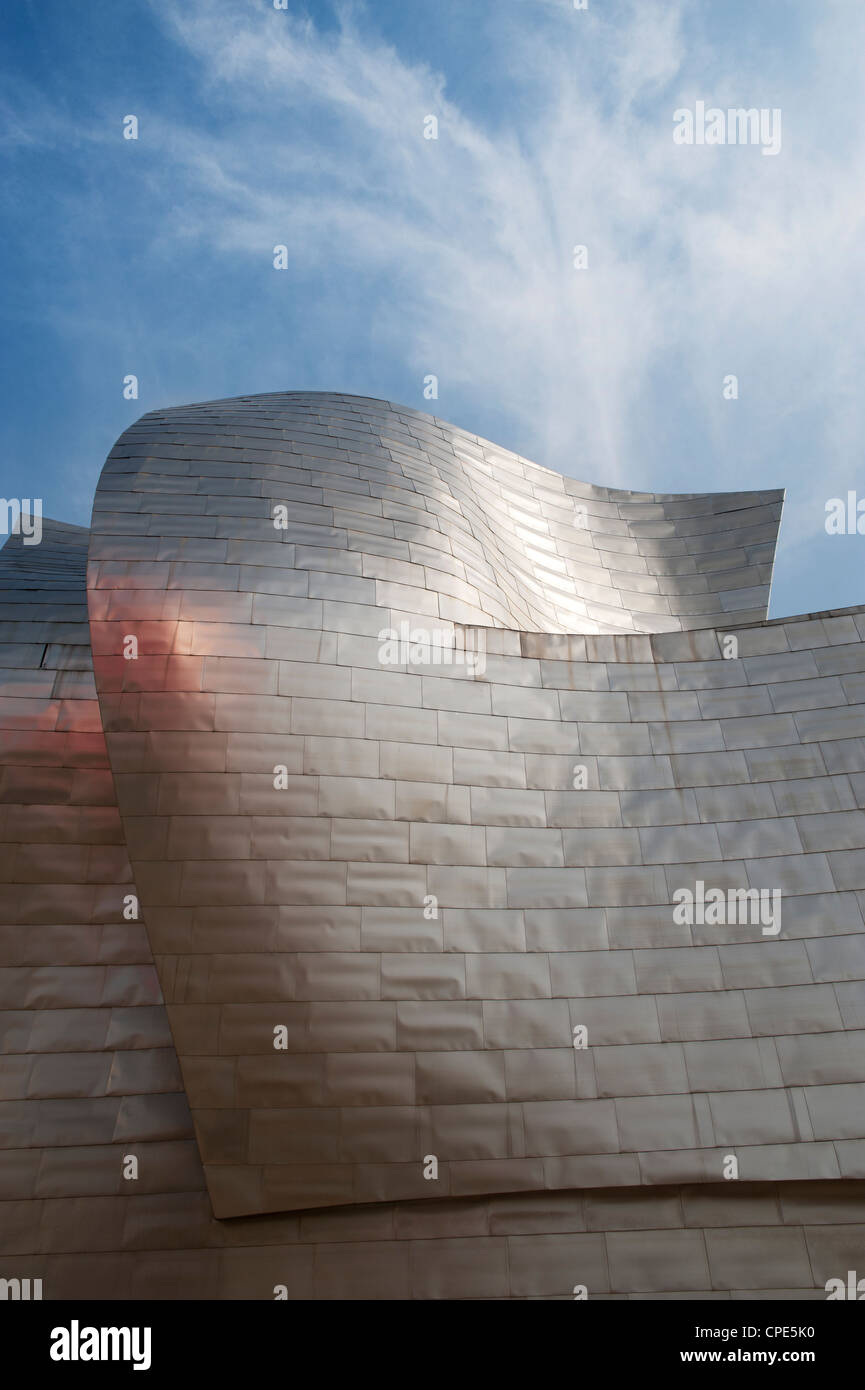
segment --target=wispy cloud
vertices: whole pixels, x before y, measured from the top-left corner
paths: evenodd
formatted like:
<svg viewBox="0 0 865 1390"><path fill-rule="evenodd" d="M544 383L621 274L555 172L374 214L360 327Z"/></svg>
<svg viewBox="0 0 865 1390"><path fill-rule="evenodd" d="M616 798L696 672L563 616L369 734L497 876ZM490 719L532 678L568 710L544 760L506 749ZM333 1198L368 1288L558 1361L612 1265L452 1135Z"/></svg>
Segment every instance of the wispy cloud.
<svg viewBox="0 0 865 1390"><path fill-rule="evenodd" d="M688 0L658 6L619 0L576 12L569 0L500 0L473 13L468 47L461 8L444 1L384 38L378 6L337 5L327 26L263 0L151 0L152 11L194 82L180 113L152 100L142 117L141 182L149 197L139 216L151 258L180 267L200 253L230 278L260 272L279 304L278 273L269 269L274 244L289 247L292 285L305 289L304 313L321 313L322 336L310 374L322 389L342 386L327 373L351 354L334 346L341 334L356 344L351 389L365 390L364 358L406 367L419 389L410 403L497 436L541 462L583 478L626 486L683 491L788 485L785 546L805 545L821 530L823 499L855 485L863 434L863 327L854 303L863 283L865 104L855 67L865 39L865 10L839 1L795 7L789 34L776 34L736 0L715 32L707 8ZM784 143L777 158L764 158L757 147L674 146L672 112L701 100L710 105L781 108ZM238 390L277 389L268 368L273 344L255 326L262 301L251 307ZM225 335L201 346L212 365L238 351L227 322ZM424 403L419 384L429 372L440 378L440 400ZM723 400L722 381L731 372L739 379L739 400ZM574 246L587 247L588 268L574 269ZM423 139L427 115L438 120L438 140Z"/></svg>
<svg viewBox="0 0 865 1390"><path fill-rule="evenodd" d="M274 242L286 242L295 263L316 275L335 264L355 275L390 273L395 293L374 307L379 340L449 386L481 394L524 422L545 461L632 485L658 476L652 433L670 442L669 416L680 409L703 420L708 446L731 442L726 412L750 410L750 427L739 454L726 460L728 482L746 485L784 420L793 421L806 401L826 407L821 487L836 463L840 487L862 436L862 407L851 356L860 329L848 316L850 286L862 278L862 141L848 137L827 145L820 100L835 84L837 6L814 13L815 54L800 82L766 74L765 54L727 68L724 54L686 29L692 6L618 5L614 24L596 9L502 3L481 36L505 62L520 119L484 122L450 97L443 75L406 58L376 36L367 12L345 7L335 33L262 5L251 15L233 4L162 0L157 9L176 37L199 61L208 88L234 111L237 125L219 136L189 131L172 142L193 194L179 220L227 253L263 257ZM672 111L699 98L718 105L781 106L785 141L780 159L766 160L753 148L683 148L672 145ZM740 403L722 401L720 380L731 371L740 379ZM577 243L588 246L588 270L574 270L571 251ZM427 113L439 119L438 141L422 138ZM845 122L862 122L862 102L845 107ZM848 6L842 44L852 43Z"/></svg>

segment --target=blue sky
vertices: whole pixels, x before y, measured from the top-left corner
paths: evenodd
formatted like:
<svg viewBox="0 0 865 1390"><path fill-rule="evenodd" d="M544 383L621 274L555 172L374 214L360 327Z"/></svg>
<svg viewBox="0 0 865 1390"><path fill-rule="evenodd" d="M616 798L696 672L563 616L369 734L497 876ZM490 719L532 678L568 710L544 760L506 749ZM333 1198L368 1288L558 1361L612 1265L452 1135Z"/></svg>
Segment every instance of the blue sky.
<svg viewBox="0 0 865 1390"><path fill-rule="evenodd" d="M96 477L111 443L138 414L166 404L282 389L340 390L391 399L431 412L569 475L618 486L671 492L786 486L787 500L772 596L772 616L865 602L865 535L826 536L825 501L853 489L865 499L863 271L865 240L865 94L861 80L865 9L860 0L668 0L591 0L585 12L565 0L385 0L365 4L255 0L9 0L2 10L3 402L3 495L43 497L46 514L87 525ZM782 109L782 151L769 158L755 146L689 147L672 143L673 111L696 104ZM139 140L122 139L122 118L138 115ZM122 399L126 374L140 378L139 400ZM438 401L423 400L425 375L439 377ZM273 269L275 244L289 247L289 269ZM438 117L439 140L423 140L424 116ZM588 246L588 269L573 269L574 245ZM738 376L739 399L723 399L723 379Z"/></svg>

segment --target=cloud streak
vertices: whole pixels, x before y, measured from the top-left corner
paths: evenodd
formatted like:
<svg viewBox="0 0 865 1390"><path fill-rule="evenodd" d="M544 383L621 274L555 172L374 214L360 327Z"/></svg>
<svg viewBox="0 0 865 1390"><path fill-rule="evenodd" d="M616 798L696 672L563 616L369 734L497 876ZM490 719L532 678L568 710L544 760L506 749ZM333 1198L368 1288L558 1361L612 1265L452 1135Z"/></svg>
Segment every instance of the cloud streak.
<svg viewBox="0 0 865 1390"><path fill-rule="evenodd" d="M332 373L349 372L353 391L381 378L417 381L414 405L494 436L538 461L589 480L659 491L788 486L783 538L789 556L820 541L824 499L855 485L860 466L865 332L851 307L863 281L865 103L856 84L856 56L865 41L865 13L840 3L798 7L788 40L747 30L759 20L734 4L722 35L708 31L705 7L681 0L660 7L624 0L575 12L567 0L503 0L478 9L467 50L461 9L447 0L389 41L376 7L342 4L327 25L259 0L151 0L152 12L195 81L181 115L155 102L142 115L141 179L149 200L137 213L152 261L177 267L203 254L228 278L260 274L247 347L231 378L237 390L289 388L302 383L272 377L272 345L254 323L279 311L279 272L269 269L274 245L289 247L292 286L304 315L320 315L321 334L309 374L322 389L341 386ZM770 160L756 147L692 147L673 144L673 111L701 100L720 107L781 107L784 147ZM203 348L212 367L237 349L227 332ZM440 378L440 400L424 402L419 387L429 372ZM721 383L730 372L739 379L739 400L724 401ZM427 115L438 120L438 140L423 139ZM574 269L576 245L587 247L588 268Z"/></svg>
<svg viewBox="0 0 865 1390"><path fill-rule="evenodd" d="M645 423L676 407L675 391L723 440L721 378L735 371L744 397L759 389L763 410L745 455L727 460L731 481L744 484L753 472L762 431L801 406L803 385L834 407L826 425L827 455L839 458L839 482L861 435L861 407L851 394L850 345L839 333L852 280L862 281L861 142L850 140L832 161L814 123L820 100L750 72L725 71L724 58L684 34L689 6L673 4L658 18L641 4L619 8L615 28L598 15L547 5L541 21L531 5L500 5L500 53L521 55L520 123L487 128L448 97L444 76L406 59L372 32L364 12L344 8L336 33L262 6L251 20L231 4L159 5L176 39L197 59L210 89L237 112L238 129L220 137L190 132L174 143L195 195L183 218L226 253L263 257L272 241L285 241L300 269L315 275L336 263L353 274L390 272L401 293L376 308L376 329L390 348L453 387L479 392L522 420L548 462L626 483L646 483L658 471ZM756 148L683 148L672 145L672 111L697 97L724 105L782 105L786 146L776 161L761 159ZM828 86L834 46L825 31L807 82ZM263 128L260 161L249 161L249 138L258 123ZM428 112L439 119L439 140L423 140L423 118ZM589 270L573 270L575 244L587 245ZM839 21L832 9L816 21L818 34ZM812 371L819 342L820 380Z"/></svg>

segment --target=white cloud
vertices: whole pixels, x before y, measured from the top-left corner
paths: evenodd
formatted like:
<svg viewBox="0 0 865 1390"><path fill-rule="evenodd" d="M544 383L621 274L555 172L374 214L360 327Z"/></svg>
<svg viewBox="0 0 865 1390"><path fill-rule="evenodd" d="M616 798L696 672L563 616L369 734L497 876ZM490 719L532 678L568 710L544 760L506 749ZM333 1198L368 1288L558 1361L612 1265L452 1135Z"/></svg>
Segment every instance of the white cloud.
<svg viewBox="0 0 865 1390"><path fill-rule="evenodd" d="M393 291L373 306L375 340L418 373L434 372L465 399L481 399L517 422L537 461L604 483L682 490L791 484L785 528L787 543L811 531L826 494L851 486L863 432L861 377L863 332L852 296L863 284L863 103L851 57L865 39L865 14L846 5L807 6L805 44L785 65L778 54L710 43L699 27L699 7L677 0L663 7L621 4L612 22L599 6L577 13L566 4L501 2L478 29L487 72L498 62L516 114L474 111L448 94L444 75L399 53L374 34L375 10L343 9L339 29L325 33L289 13L206 0L155 0L155 9L177 41L200 63L207 99L221 110L220 131L162 131L172 159L184 168L188 195L170 227L230 254L261 258L280 241L307 275L389 276ZM784 148L774 159L753 148L674 147L671 113L699 98L713 105L782 107ZM723 402L720 381L730 371L740 377L740 401ZM785 454L807 415L806 458ZM589 246L589 270L572 269L574 244ZM439 117L439 141L422 139L426 113ZM712 457L723 471L707 477Z"/></svg>

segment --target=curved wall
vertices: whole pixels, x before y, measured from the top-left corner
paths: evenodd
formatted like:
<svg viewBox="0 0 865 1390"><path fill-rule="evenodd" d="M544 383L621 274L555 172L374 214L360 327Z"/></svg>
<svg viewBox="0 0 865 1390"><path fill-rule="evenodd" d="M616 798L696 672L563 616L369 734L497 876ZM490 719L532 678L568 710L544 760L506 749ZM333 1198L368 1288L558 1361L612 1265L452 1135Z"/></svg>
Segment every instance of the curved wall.
<svg viewBox="0 0 865 1390"><path fill-rule="evenodd" d="M444 625L564 617L549 557L540 568L537 535L556 545L568 481L427 419L377 403L286 394L145 416L115 447L96 495L89 586L96 675L125 830L217 1216L466 1193L721 1179L730 1152L748 1179L839 1176L834 1140L862 1138L839 1119L861 1074L861 1036L844 1037L849 982L865 976L860 904L863 822L843 756L864 730L856 618L740 631L738 660L723 658L723 632L572 636L488 628L462 635L480 664L413 662L411 648L387 652L387 631L436 632ZM669 570L672 555L728 557L749 532L725 529L731 516L756 523L750 578L765 578L779 499L597 500L598 489L571 486L591 498L598 556L615 538L635 562ZM702 882L707 888L764 890L782 895L783 928L770 937L760 923L709 927L675 921L674 892ZM560 559L581 602L593 607L563 543ZM753 587L702 596L717 609ZM136 662L119 654L129 634L140 642ZM583 1026L589 1046L575 1050L573 1030ZM679 519L635 521L641 510ZM546 587L529 598L528 572Z"/></svg>
<svg viewBox="0 0 865 1390"><path fill-rule="evenodd" d="M768 624L764 609L780 496L634 500L556 476L417 413L358 398L289 394L189 407L145 417L117 443L99 485L90 548L89 597L99 708L89 670L82 569L85 531L51 523L39 548L8 542L0 567L4 611L0 635L0 837L3 1099L0 1103L0 1276L43 1277L46 1297L271 1298L277 1283L293 1298L568 1298L578 1282L594 1297L825 1298L824 1281L857 1266L863 1237L862 966L865 613L860 609ZM779 888L782 930L676 923L672 893L701 879L707 886ZM381 630L407 621L411 632L453 631L479 665L382 661ZM585 500L593 518L576 557L554 497ZM121 903L134 891L147 924L123 921ZM561 606L563 572L586 616ZM739 1161L739 1182L720 1181L729 1154ZM139 1157L139 1179L123 1179L125 1155ZM287 503L286 530L272 527L275 502ZM437 1180L421 1176L430 1152L440 1159ZM122 658L126 637L138 638L137 661Z"/></svg>
<svg viewBox="0 0 865 1390"><path fill-rule="evenodd" d="M278 393L151 412L126 431L108 457L96 499L97 534L189 538L176 552L142 545L122 558L167 563L200 562L199 573L172 569L172 587L189 574L198 590L207 590L208 564L221 564L223 581L237 574L240 593L257 591L299 597L347 601L437 616L446 621L552 632L655 632L715 626L733 614L740 623L765 618L783 491L678 495L646 494L594 486L549 470L427 415L379 401L318 393ZM290 506L290 526L274 535L271 508L280 501ZM291 586L287 576L266 575L268 568L296 570ZM276 553L261 548L276 541L298 548ZM343 576L324 584L321 574Z"/></svg>

